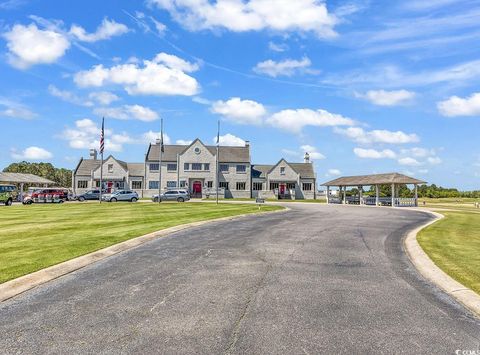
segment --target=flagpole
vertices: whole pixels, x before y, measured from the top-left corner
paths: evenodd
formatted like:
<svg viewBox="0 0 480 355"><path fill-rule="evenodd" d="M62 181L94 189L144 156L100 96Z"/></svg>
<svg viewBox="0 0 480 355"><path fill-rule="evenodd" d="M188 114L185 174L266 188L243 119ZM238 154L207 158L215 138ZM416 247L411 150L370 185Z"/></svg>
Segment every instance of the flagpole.
<svg viewBox="0 0 480 355"><path fill-rule="evenodd" d="M220 124L220 120L218 120L217 135L216 155L216 169L217 173L216 182L216 203L218 206L219 200L219 156L219 144Z"/></svg>
<svg viewBox="0 0 480 355"><path fill-rule="evenodd" d="M162 164L163 152L164 147L162 146L164 145L163 140L163 117L161 120L161 134L159 150L159 176L158 195L158 203L161 203L161 186L162 182L161 175Z"/></svg>
<svg viewBox="0 0 480 355"><path fill-rule="evenodd" d="M100 178L100 186L99 201L100 205L102 203L103 183L103 173L104 153L104 118L103 116L102 121L101 141L100 144L101 161Z"/></svg>

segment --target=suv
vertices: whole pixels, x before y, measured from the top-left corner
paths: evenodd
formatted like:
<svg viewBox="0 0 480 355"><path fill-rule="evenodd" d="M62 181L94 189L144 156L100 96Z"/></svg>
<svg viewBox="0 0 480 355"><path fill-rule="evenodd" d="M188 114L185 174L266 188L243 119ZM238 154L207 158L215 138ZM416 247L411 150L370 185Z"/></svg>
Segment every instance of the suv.
<svg viewBox="0 0 480 355"><path fill-rule="evenodd" d="M109 194L102 195L102 200L105 201L111 202L124 201L137 202L138 200L138 195L136 192L128 190L118 190L120 191L111 192L113 193Z"/></svg>
<svg viewBox="0 0 480 355"><path fill-rule="evenodd" d="M161 194L161 201L171 201L184 202L190 200L190 195L188 191L184 190L170 190ZM152 201L154 202L158 202L158 194L152 197Z"/></svg>
<svg viewBox="0 0 480 355"><path fill-rule="evenodd" d="M99 200L100 196L100 190L90 190L86 192L77 196L76 199L81 202L85 201L86 200Z"/></svg>
<svg viewBox="0 0 480 355"><path fill-rule="evenodd" d="M42 188L44 189L39 189L34 191L31 195L31 200L36 201L40 198L46 198L56 196L58 196L59 202L69 201L69 191L68 189L60 188Z"/></svg>
<svg viewBox="0 0 480 355"><path fill-rule="evenodd" d="M13 202L13 201L17 199L17 189L15 185L0 185L0 203L4 203L7 206L11 206Z"/></svg>

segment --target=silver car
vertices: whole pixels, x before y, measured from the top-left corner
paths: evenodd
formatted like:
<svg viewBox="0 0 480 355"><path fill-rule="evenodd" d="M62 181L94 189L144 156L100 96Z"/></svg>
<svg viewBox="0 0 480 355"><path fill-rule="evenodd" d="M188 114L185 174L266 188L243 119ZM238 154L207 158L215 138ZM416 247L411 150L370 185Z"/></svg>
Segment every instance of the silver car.
<svg viewBox="0 0 480 355"><path fill-rule="evenodd" d="M161 201L171 201L184 202L190 200L190 195L188 191L186 190L170 190L161 194ZM158 202L158 194L152 197L152 201L154 202Z"/></svg>
<svg viewBox="0 0 480 355"><path fill-rule="evenodd" d="M111 202L124 201L137 202L138 200L138 195L136 192L128 190L120 190L109 194L102 195L102 200L104 201Z"/></svg>

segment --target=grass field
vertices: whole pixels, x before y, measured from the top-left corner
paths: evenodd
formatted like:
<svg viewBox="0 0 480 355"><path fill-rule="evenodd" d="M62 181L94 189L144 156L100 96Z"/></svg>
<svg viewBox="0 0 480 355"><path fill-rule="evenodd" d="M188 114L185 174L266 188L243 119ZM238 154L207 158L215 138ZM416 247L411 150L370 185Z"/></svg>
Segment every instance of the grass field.
<svg viewBox="0 0 480 355"><path fill-rule="evenodd" d="M305 199L293 200L283 200L275 199L271 198L273 199L265 199L265 201L270 202L292 202L313 203L326 203L326 201L323 197L323 199L309 200ZM228 198L230 199L225 199L225 201L236 201L253 202L257 200L254 198ZM207 201L214 201L215 197L207 199L205 198L202 200Z"/></svg>
<svg viewBox="0 0 480 355"><path fill-rule="evenodd" d="M0 221L0 283L126 240L154 231L186 223L248 213L258 213L258 206L250 204L222 204L218 206L211 203L164 203L160 204L146 203L118 203L114 204L104 203L74 203L70 204L18 206L7 207L1 206ZM281 206L261 206L261 211L281 210Z"/></svg>
<svg viewBox="0 0 480 355"><path fill-rule="evenodd" d="M470 288L480 295L480 215L479 210L473 207L461 206L455 211L439 211L446 217L423 230L417 236L418 242L435 264L457 281ZM452 203L435 203L437 207L453 209Z"/></svg>

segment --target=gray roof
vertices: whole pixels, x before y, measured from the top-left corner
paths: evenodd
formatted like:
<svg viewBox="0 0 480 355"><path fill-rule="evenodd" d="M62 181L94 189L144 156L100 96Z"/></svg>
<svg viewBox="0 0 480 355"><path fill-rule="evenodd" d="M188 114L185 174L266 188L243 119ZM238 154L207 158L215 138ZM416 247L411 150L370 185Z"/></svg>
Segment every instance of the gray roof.
<svg viewBox="0 0 480 355"><path fill-rule="evenodd" d="M127 163L129 174L131 176L141 176L143 177L145 173L145 167L144 163Z"/></svg>
<svg viewBox="0 0 480 355"><path fill-rule="evenodd" d="M16 183L20 183L43 184L53 184L56 183L48 179L31 174L20 173L0 172L0 182Z"/></svg>
<svg viewBox="0 0 480 355"><path fill-rule="evenodd" d="M229 146L220 146L219 151L219 158L221 163L250 163L250 150L248 146L237 147ZM164 145L164 152L162 157L163 161L177 162L177 155L181 155L190 145ZM151 144L147 152L147 161L159 161L159 144ZM216 146L205 146L210 151L212 155L216 155Z"/></svg>
<svg viewBox="0 0 480 355"><path fill-rule="evenodd" d="M310 179L315 179L315 173L313 168L313 164L309 163L293 163L287 162L292 168L294 170L300 175L300 178L307 179L312 178ZM270 170L278 164L273 165L258 165L256 164L252 166L252 178L266 178Z"/></svg>
<svg viewBox="0 0 480 355"><path fill-rule="evenodd" d="M79 163L75 171L76 176L77 175L83 175L90 176L92 171L97 169L100 166L101 162L100 160L90 159L84 159L82 158Z"/></svg>
<svg viewBox="0 0 480 355"><path fill-rule="evenodd" d="M367 185L390 184L394 183L397 184L423 184L427 182L420 180L398 173L386 173L384 174L376 174L368 175L352 176L342 177L326 182L321 185L326 186L362 186Z"/></svg>

